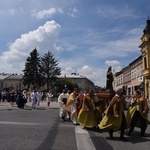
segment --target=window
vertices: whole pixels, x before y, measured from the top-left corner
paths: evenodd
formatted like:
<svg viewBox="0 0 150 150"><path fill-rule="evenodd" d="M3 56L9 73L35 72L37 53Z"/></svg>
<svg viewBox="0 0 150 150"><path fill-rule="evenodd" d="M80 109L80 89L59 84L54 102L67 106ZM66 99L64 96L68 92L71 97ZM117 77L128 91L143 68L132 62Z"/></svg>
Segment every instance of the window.
<svg viewBox="0 0 150 150"><path fill-rule="evenodd" d="M144 69L147 69L147 61L145 56L144 59Z"/></svg>

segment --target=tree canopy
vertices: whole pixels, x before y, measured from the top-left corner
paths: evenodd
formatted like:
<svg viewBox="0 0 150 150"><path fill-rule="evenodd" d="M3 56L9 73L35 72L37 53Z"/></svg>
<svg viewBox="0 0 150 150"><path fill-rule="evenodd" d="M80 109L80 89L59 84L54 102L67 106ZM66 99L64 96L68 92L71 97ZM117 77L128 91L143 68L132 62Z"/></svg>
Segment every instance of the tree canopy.
<svg viewBox="0 0 150 150"><path fill-rule="evenodd" d="M41 59L41 68L42 66L41 71L43 75L45 83L46 81L47 89L49 89L52 82L56 80L57 76L61 74L61 70L58 66L58 61L56 61L53 55L49 50Z"/></svg>
<svg viewBox="0 0 150 150"><path fill-rule="evenodd" d="M36 47L30 54L30 55L26 60L25 65L25 69L23 71L24 75L23 76L23 82L25 86L26 84L28 88L32 87L33 89L37 89L46 84L47 86L48 91L51 83L56 80L57 76L61 74L61 70L58 66L58 61L56 61L52 53L49 50L46 54L45 53L43 57L39 57L39 52L38 54Z"/></svg>

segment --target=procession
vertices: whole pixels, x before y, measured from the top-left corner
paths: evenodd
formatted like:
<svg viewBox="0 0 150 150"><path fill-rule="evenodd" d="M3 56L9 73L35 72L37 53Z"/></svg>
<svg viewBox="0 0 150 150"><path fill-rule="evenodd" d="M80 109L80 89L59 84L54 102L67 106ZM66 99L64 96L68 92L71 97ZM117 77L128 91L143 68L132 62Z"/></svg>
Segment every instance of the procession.
<svg viewBox="0 0 150 150"><path fill-rule="evenodd" d="M86 90L84 93L80 94L78 88L74 88L74 90L69 94L65 88L62 92L58 98L58 102L60 107L59 116L63 121L71 121L74 125L78 125L82 126L86 130L92 130L96 131L107 132L112 140L114 139L113 133L119 131L120 133L120 141L129 141L123 135L132 136L135 127L140 128L140 132L139 136L146 137L146 129L150 122L148 118L149 108L147 99L143 98L140 91L136 90L130 95L125 95L123 88L120 88L115 91L114 92L112 84L113 80L113 76L111 70L111 65L108 69L107 75L106 88L96 93L91 89Z"/></svg>

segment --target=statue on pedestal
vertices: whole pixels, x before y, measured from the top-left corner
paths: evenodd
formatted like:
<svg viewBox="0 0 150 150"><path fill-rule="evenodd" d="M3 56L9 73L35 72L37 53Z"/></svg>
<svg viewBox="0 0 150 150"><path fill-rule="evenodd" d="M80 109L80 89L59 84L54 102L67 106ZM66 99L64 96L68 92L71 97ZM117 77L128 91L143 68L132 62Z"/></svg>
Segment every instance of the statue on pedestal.
<svg viewBox="0 0 150 150"><path fill-rule="evenodd" d="M98 99L99 98L103 98L108 101L107 103L112 99L115 94L115 91L113 89L113 84L112 84L114 80L112 71L112 67L110 66L109 65L107 73L106 86L106 90L102 92L102 91L98 93L97 94Z"/></svg>
<svg viewBox="0 0 150 150"><path fill-rule="evenodd" d="M110 66L109 65L107 72L107 77L106 86L106 90L109 90L111 93L113 90L113 84L112 84L114 80L112 71L112 67Z"/></svg>

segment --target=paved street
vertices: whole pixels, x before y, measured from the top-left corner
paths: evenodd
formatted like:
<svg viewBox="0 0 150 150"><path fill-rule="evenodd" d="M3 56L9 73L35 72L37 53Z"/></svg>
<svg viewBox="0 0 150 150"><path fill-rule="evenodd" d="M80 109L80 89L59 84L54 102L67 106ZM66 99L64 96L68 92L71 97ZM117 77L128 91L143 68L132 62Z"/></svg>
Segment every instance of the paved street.
<svg viewBox="0 0 150 150"><path fill-rule="evenodd" d="M79 126L74 126L71 122L67 121L64 122L60 120L58 116L59 109L57 102L52 102L50 108L47 108L46 102L41 102L40 106L35 109L31 109L31 103L28 103L25 110L19 109L15 106L10 106L10 104L5 102L6 103L0 103L0 150L67 150L65 149L72 150L132 150L148 150L150 146L150 126L147 127L146 133L147 137L143 138L139 136L140 133L138 128L136 128L131 137L126 136L129 142L123 142L119 140L119 132L114 132L114 140L110 140L107 132L102 132L104 133L93 131L88 131L83 129ZM150 112L149 117L150 119Z"/></svg>
<svg viewBox="0 0 150 150"><path fill-rule="evenodd" d="M41 101L40 106L37 106L36 110L37 109L44 109L55 108L59 108L58 103L56 101L52 101L50 106L51 107L47 108L47 102L45 101ZM19 109L16 105L15 103L13 107L9 104L11 103L9 103L5 101L6 102L0 102L0 110L18 110ZM26 105L25 110L32 109L31 106L32 106L31 102L28 102Z"/></svg>

